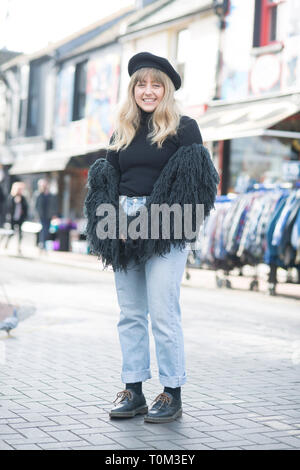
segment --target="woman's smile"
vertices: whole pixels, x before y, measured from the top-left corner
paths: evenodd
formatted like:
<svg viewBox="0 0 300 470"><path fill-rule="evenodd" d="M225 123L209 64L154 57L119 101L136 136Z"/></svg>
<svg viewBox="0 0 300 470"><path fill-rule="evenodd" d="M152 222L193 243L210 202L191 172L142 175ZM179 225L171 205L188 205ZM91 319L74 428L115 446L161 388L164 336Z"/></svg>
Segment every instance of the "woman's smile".
<svg viewBox="0 0 300 470"><path fill-rule="evenodd" d="M153 81L150 75L147 75L143 81L138 81L134 89L134 95L137 105L145 111L150 112L154 111L158 105L161 101L164 95L164 87L161 83Z"/></svg>

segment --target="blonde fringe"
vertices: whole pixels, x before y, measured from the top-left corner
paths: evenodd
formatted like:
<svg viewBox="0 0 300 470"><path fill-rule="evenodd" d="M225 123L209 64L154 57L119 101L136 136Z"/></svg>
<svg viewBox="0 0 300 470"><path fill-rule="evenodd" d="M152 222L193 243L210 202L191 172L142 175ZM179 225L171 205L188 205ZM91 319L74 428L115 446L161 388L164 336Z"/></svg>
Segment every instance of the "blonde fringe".
<svg viewBox="0 0 300 470"><path fill-rule="evenodd" d="M163 72L157 69L151 68L141 68L133 74L129 83L128 88L127 98L118 111L116 118L115 130L113 136L113 141L106 149L116 151L123 150L128 147L134 138L136 133L139 128L141 120L141 113L140 109L136 103L134 96L134 88L137 82L143 80L149 72L153 80L162 84L165 90L163 98L153 113L149 121L149 126L153 129L148 134L152 144L157 144L158 148L161 148L163 143L169 135L176 135L180 121L181 113L179 107L176 102L174 96L175 88L169 77Z"/></svg>

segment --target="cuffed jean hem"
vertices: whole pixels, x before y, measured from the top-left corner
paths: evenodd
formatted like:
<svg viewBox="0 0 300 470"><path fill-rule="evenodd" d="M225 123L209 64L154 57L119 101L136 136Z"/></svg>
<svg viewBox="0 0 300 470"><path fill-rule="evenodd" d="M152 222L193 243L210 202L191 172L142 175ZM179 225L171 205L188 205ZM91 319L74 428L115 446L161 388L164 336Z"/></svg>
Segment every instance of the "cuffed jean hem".
<svg viewBox="0 0 300 470"><path fill-rule="evenodd" d="M143 382L152 377L150 369L145 369L147 370L143 370L134 372L123 372L121 375L121 379L124 384L128 383Z"/></svg>
<svg viewBox="0 0 300 470"><path fill-rule="evenodd" d="M161 384L161 385L172 388L180 387L186 383L187 377L186 375L182 376L169 376L171 377L159 375L159 380Z"/></svg>

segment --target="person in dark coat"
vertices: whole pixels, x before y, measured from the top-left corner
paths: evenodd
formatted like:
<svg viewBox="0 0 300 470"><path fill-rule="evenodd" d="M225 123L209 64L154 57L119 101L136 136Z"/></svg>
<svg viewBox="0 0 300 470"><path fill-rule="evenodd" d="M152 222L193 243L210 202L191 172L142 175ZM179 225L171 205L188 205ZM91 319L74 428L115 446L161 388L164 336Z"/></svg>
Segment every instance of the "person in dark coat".
<svg viewBox="0 0 300 470"><path fill-rule="evenodd" d="M2 227L5 221L5 198L4 191L2 188L1 181L0 183L0 228Z"/></svg>
<svg viewBox="0 0 300 470"><path fill-rule="evenodd" d="M10 224L12 230L17 230L18 236L18 252L21 253L22 229L21 229L23 222L27 219L28 211L28 204L26 199L24 195L24 183L20 182L15 182L12 186L10 194L7 201L7 218ZM6 249L8 247L10 240L13 235L9 235L6 242Z"/></svg>
<svg viewBox="0 0 300 470"><path fill-rule="evenodd" d="M52 218L57 216L58 211L57 202L57 196L51 193L49 187L49 182L45 179L40 179L38 182L38 189L39 193L36 199L35 206L36 211L40 220L42 227L39 238L40 247L44 250L49 236L49 231L51 220Z"/></svg>
<svg viewBox="0 0 300 470"><path fill-rule="evenodd" d="M115 123L115 129L109 144L106 159L98 159L89 170L88 191L85 202L85 213L87 217L86 233L91 252L100 256L104 265L113 267L120 314L118 329L123 361L121 379L127 388L117 394L118 405L110 411L110 418L129 418L139 414L145 414L145 422L162 423L173 421L182 414L181 387L186 381L184 346L179 299L181 282L189 251L189 242L195 241L193 233L189 235L176 233L175 221L181 222L184 207L189 204L192 208L192 220L196 221L197 206L202 206L206 217L214 206L219 177L208 151L203 145L201 134L196 121L188 116L182 115L174 99L174 92L181 87L181 78L167 59L145 52L134 55L129 61L128 70L130 77L127 98L120 110ZM155 341L160 383L164 386L163 392L155 398L153 406L149 411L142 389L142 382L151 378L148 323L148 313L151 319L152 329ZM152 224L157 206L170 208L177 205L179 216L171 219L169 235L165 236L165 226L159 217L156 227ZM143 223L143 219L150 223L143 226L157 229L155 236L147 237L148 229L139 237L132 228ZM106 214L112 211L116 208L116 214L110 218ZM135 218L140 223L134 225ZM105 226L110 228L105 234Z"/></svg>

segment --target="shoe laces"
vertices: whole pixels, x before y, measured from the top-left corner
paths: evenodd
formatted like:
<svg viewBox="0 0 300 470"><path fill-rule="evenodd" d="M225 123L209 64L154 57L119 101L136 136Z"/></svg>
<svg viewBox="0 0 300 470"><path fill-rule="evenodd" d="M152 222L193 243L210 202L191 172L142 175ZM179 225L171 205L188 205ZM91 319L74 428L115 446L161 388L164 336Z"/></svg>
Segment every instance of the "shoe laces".
<svg viewBox="0 0 300 470"><path fill-rule="evenodd" d="M116 403L119 398L120 398L119 404L120 403L126 399L127 397L130 401L131 400L133 396L131 391L126 389L122 391L117 393L117 397L116 398L113 402L114 403Z"/></svg>
<svg viewBox="0 0 300 470"><path fill-rule="evenodd" d="M158 402L161 401L161 403L159 407L159 409L165 404L169 404L171 403L171 399L168 395L164 393L160 393L155 399L152 403L153 404Z"/></svg>

